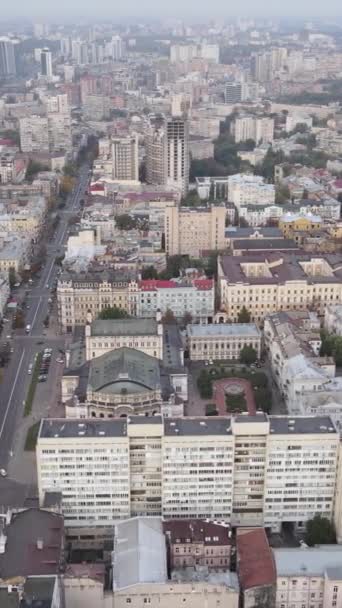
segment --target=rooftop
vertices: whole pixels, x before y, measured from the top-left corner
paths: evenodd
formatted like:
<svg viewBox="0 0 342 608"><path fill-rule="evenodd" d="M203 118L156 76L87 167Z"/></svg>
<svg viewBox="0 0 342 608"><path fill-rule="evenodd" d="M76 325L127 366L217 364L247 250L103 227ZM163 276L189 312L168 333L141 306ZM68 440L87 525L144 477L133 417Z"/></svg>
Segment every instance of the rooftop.
<svg viewBox="0 0 342 608"><path fill-rule="evenodd" d="M94 321L90 326L90 336L120 336L157 335L158 329L158 323L153 319L137 319L99 320Z"/></svg>
<svg viewBox="0 0 342 608"><path fill-rule="evenodd" d="M187 417L185 418L164 418L164 436L177 436L218 435L230 435L232 434L230 418L212 417L213 418L207 417L202 418L198 417L194 418Z"/></svg>
<svg viewBox="0 0 342 608"><path fill-rule="evenodd" d="M241 528L237 530L236 546L237 548L237 569L240 584L243 590L267 585L275 585L277 575L273 556L264 528L258 528L251 530Z"/></svg>
<svg viewBox="0 0 342 608"><path fill-rule="evenodd" d="M18 576L41 575L57 574L60 570L61 562L63 558L64 532L63 516L38 509L28 509L12 516L10 524L6 525L3 531L7 538L5 552L0 555L0 578L6 578ZM38 548L37 541L42 540L42 548Z"/></svg>
<svg viewBox="0 0 342 608"><path fill-rule="evenodd" d="M216 324L200 325L196 324L188 325L187 331L190 338L203 338L220 336L227 337L231 336L234 337L241 337L260 338L261 336L260 331L255 323L236 323L232 324L224 323L218 323Z"/></svg>
<svg viewBox="0 0 342 608"><path fill-rule="evenodd" d="M231 528L229 524L222 522L194 519L174 519L174 520L163 521L163 530L170 540L171 544L184 543L189 542L189 538L193 542L203 542L207 545L224 545L231 544Z"/></svg>
<svg viewBox="0 0 342 608"><path fill-rule="evenodd" d="M338 545L326 545L317 547L303 548L281 548L273 550L278 576L324 576L324 573L329 569L332 578L342 580L342 546Z"/></svg>
<svg viewBox="0 0 342 608"><path fill-rule="evenodd" d="M242 249L249 250L275 250L273 251L286 250L299 249L297 244L291 239L277 238L272 239L270 238L250 238L248 239L238 239L234 240L233 244L233 248L236 250Z"/></svg>
<svg viewBox="0 0 342 608"><path fill-rule="evenodd" d="M270 424L270 433L277 434L329 434L338 436L337 432L330 417L331 416L269 416Z"/></svg>
<svg viewBox="0 0 342 608"><path fill-rule="evenodd" d="M113 587L116 590L140 583L164 583L167 579L166 548L161 518L157 517L136 517L117 523L114 529Z"/></svg>

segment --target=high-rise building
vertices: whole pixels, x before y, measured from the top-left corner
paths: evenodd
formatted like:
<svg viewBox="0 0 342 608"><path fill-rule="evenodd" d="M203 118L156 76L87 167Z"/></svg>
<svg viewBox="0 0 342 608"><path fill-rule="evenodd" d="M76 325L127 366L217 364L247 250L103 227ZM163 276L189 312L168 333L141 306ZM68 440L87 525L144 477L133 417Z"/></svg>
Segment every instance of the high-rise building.
<svg viewBox="0 0 342 608"><path fill-rule="evenodd" d="M134 135L121 138L112 138L112 173L113 179L124 180L132 180L137 181L139 178L138 144L138 139L136 135Z"/></svg>
<svg viewBox="0 0 342 608"><path fill-rule="evenodd" d="M157 185L164 185L166 182L166 137L164 125L153 125L151 124L148 129L145 136L146 158L146 177L147 183Z"/></svg>
<svg viewBox="0 0 342 608"><path fill-rule="evenodd" d="M238 103L242 101L242 83L236 82L230 82L226 83L224 95L225 99L225 103L229 104Z"/></svg>
<svg viewBox="0 0 342 608"><path fill-rule="evenodd" d="M41 75L47 78L47 79L51 79L52 77L52 54L49 48L43 48L41 52Z"/></svg>
<svg viewBox="0 0 342 608"><path fill-rule="evenodd" d="M265 52L263 53L256 53L252 55L251 60L251 68L252 74L255 80L259 82L266 82L271 80L272 76L272 56L270 52Z"/></svg>
<svg viewBox="0 0 342 608"><path fill-rule="evenodd" d="M0 76L10 76L16 74L16 65L15 48L16 42L6 37L2 37L0 40Z"/></svg>
<svg viewBox="0 0 342 608"><path fill-rule="evenodd" d="M20 127L20 144L22 152L49 152L48 122L47 118L34 115L20 119L19 123Z"/></svg>
<svg viewBox="0 0 342 608"><path fill-rule="evenodd" d="M111 40L105 46L105 56L113 61L119 61L123 57L124 51L124 47L122 39L119 35L114 35Z"/></svg>
<svg viewBox="0 0 342 608"><path fill-rule="evenodd" d="M165 250L168 255L188 255L191 257L199 257L203 251L214 250L223 250L225 247L225 229L226 209L224 205L214 205L208 208L200 207L193 209L186 207L181 207L176 205L165 208Z"/></svg>
<svg viewBox="0 0 342 608"><path fill-rule="evenodd" d="M185 196L188 190L189 178L189 127L187 119L182 117L173 117L166 120L166 181L168 186L172 186L178 188Z"/></svg>

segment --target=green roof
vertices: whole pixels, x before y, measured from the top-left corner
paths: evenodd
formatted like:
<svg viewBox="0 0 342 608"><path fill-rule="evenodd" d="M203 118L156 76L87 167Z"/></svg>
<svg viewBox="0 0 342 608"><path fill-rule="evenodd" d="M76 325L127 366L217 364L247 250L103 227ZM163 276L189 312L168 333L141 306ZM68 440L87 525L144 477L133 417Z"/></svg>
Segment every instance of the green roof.
<svg viewBox="0 0 342 608"><path fill-rule="evenodd" d="M135 349L124 347L110 352L91 360L88 382L88 390L95 392L103 391L105 393L120 393L123 388L128 393L140 392L140 386L150 390L154 390L160 388L160 369L159 360Z"/></svg>

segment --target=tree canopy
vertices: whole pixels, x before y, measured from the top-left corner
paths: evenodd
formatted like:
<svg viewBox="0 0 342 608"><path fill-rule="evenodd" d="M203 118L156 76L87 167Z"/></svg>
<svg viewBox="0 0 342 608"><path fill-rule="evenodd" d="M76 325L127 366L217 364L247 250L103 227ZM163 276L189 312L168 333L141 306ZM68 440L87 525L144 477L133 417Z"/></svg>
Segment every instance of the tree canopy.
<svg viewBox="0 0 342 608"><path fill-rule="evenodd" d="M328 518L323 517L319 514L316 514L313 518L307 521L306 526L305 541L309 546L313 546L317 544L334 544L336 541L336 537L334 525L332 523Z"/></svg>
<svg viewBox="0 0 342 608"><path fill-rule="evenodd" d="M124 310L116 306L112 307L109 307L104 309L99 313L98 318L99 319L103 320L114 319L120 319L129 318L129 314Z"/></svg>
<svg viewBox="0 0 342 608"><path fill-rule="evenodd" d="M257 353L253 347L251 346L246 345L241 349L240 354L240 362L244 364L249 365L255 363L255 362L257 358Z"/></svg>
<svg viewBox="0 0 342 608"><path fill-rule="evenodd" d="M251 319L251 315L250 313L244 305L239 312L238 315L238 323L249 323Z"/></svg>

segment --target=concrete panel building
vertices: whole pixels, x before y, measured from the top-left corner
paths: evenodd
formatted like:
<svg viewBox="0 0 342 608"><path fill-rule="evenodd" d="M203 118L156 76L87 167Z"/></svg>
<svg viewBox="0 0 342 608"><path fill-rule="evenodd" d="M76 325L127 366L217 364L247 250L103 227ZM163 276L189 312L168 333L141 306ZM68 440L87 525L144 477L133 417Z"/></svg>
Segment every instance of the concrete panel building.
<svg viewBox="0 0 342 608"><path fill-rule="evenodd" d="M225 249L225 228L226 210L224 206L212 206L208 208L197 208L193 209L174 205L165 209L165 250L168 255L177 255L175 254L188 255L191 257L199 257L202 251L219 250Z"/></svg>

